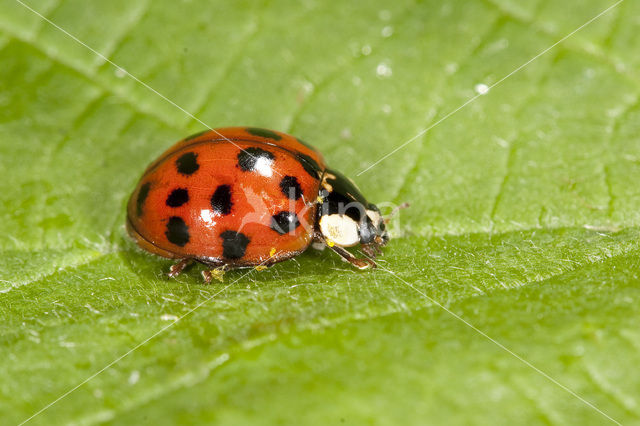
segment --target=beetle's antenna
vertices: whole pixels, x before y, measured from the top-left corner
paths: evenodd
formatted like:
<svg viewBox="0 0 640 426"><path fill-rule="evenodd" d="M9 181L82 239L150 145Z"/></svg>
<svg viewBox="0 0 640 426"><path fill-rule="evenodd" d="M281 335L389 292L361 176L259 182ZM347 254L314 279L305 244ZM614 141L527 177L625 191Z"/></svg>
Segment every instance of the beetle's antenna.
<svg viewBox="0 0 640 426"><path fill-rule="evenodd" d="M384 218L384 224L388 224L395 215L401 210L409 207L410 205L409 203L405 202L404 202L393 209L390 214L385 217Z"/></svg>

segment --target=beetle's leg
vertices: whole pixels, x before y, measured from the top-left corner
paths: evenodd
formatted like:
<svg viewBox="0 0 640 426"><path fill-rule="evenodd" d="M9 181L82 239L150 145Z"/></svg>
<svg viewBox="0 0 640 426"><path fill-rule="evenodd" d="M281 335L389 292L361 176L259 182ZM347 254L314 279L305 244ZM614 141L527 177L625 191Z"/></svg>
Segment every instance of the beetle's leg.
<svg viewBox="0 0 640 426"><path fill-rule="evenodd" d="M375 244L366 244L361 247L363 253L367 256L374 259L379 255L381 251L379 245Z"/></svg>
<svg viewBox="0 0 640 426"><path fill-rule="evenodd" d="M175 278L176 277L183 272L186 267L193 263L194 260L191 258L184 258L179 261L179 262L172 265L167 275L171 278Z"/></svg>
<svg viewBox="0 0 640 426"><path fill-rule="evenodd" d="M377 266L373 260L365 258L358 258L345 249L341 247L334 245L327 245L344 260L350 263L357 268L363 270L363 269L374 268Z"/></svg>
<svg viewBox="0 0 640 426"><path fill-rule="evenodd" d="M212 269L207 269L201 272L204 280L206 284L210 284L213 278L221 282L224 282L224 275L228 269L227 265L223 265Z"/></svg>

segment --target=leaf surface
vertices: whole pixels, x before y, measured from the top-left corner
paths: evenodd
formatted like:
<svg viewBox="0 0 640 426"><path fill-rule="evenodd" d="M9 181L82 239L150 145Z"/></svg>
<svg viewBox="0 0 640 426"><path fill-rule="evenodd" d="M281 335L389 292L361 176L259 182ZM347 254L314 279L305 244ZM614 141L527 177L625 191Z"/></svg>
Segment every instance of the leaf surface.
<svg viewBox="0 0 640 426"><path fill-rule="evenodd" d="M5 423L20 423L132 349L136 349L34 418L32 424L299 423L408 424L587 424L640 421L638 366L640 361L639 300L640 148L639 3L627 0L513 74L509 74L614 3L600 0L561 2L516 0L323 2L191 2L31 0L27 4L123 69L118 69L13 0L0 0L0 219L3 225L0 255L0 413ZM284 130L316 145L333 167L352 176L371 200L383 206L411 202L393 226L393 238L375 272L356 272L327 252L310 252L263 272L228 272L225 285L202 285L197 267L173 281L163 277L171 262L140 252L124 232L125 203L144 167L176 140L206 127L246 125ZM436 122L433 128L364 174L359 172ZM491 90L459 110L455 110L486 87ZM125 70L153 88L157 94L128 77Z"/></svg>

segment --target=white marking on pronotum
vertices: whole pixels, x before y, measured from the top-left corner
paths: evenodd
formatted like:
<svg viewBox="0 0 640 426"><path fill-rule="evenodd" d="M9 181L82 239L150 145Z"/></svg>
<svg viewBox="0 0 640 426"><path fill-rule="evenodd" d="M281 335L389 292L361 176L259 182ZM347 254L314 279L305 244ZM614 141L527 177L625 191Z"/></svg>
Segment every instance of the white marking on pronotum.
<svg viewBox="0 0 640 426"><path fill-rule="evenodd" d="M350 247L359 243L359 235L357 222L348 216L337 214L323 215L320 220L320 229L323 235L330 241L341 247Z"/></svg>
<svg viewBox="0 0 640 426"><path fill-rule="evenodd" d="M378 226L383 220L383 219L379 212L372 210L367 209L365 211L367 215L371 220L374 225Z"/></svg>

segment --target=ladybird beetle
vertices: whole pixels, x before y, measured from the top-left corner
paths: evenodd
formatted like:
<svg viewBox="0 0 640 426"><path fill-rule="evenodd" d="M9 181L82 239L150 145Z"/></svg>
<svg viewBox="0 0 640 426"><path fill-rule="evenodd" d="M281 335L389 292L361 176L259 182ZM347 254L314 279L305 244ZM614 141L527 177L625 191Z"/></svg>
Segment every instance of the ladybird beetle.
<svg viewBox="0 0 640 426"><path fill-rule="evenodd" d="M228 269L250 267L261 269L300 254L312 244L317 248L329 247L343 259L360 269L376 267L374 259L389 239L384 219L375 205L367 201L352 181L340 173L327 168L321 153L298 138L279 132L260 128L232 127L205 131L180 141L149 165L129 199L127 211L127 230L140 247L154 254L180 260L170 269L169 276L175 277L189 264L195 261L210 267L203 274L205 281L210 282L212 276ZM344 248L359 245L368 257L358 258Z"/></svg>

